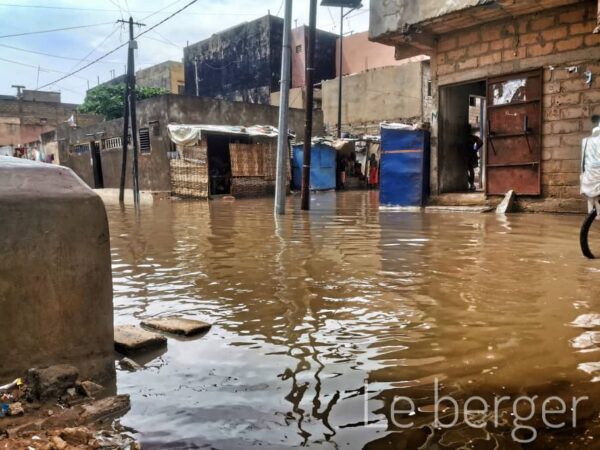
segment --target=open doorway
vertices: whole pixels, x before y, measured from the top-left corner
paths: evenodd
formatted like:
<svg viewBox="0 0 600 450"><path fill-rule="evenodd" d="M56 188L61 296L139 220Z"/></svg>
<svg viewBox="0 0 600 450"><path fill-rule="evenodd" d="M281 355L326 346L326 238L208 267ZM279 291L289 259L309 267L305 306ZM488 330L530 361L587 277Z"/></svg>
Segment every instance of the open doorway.
<svg viewBox="0 0 600 450"><path fill-rule="evenodd" d="M473 158L471 145L470 134L476 135L485 143L486 105L486 92L487 84L485 80L456 85L440 87L440 120L438 164L440 193L464 193L469 192L469 165L474 165L476 191L483 191L485 186L485 145L478 152L479 158Z"/></svg>
<svg viewBox="0 0 600 450"><path fill-rule="evenodd" d="M231 192L231 161L229 149L230 137L225 135L207 134L207 150L209 181L209 195L213 196L218 195L229 195Z"/></svg>
<svg viewBox="0 0 600 450"><path fill-rule="evenodd" d="M93 140L90 144L91 155L93 172L94 182L94 189L103 189L104 187L102 165L101 156L100 143Z"/></svg>

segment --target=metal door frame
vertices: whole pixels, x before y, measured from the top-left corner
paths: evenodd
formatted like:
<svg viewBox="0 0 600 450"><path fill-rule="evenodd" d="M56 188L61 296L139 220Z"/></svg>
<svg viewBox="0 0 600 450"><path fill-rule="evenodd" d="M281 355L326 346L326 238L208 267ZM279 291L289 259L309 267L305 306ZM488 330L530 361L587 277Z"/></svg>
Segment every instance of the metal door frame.
<svg viewBox="0 0 600 450"><path fill-rule="evenodd" d="M486 175L487 173L487 162L489 158L487 154L492 146L490 142L489 127L487 124L490 108L506 107L508 105L492 105L489 95L489 89L491 84L521 77L539 76L540 80L540 94L538 100L527 100L524 102L514 104L517 105L524 105L539 102L539 112L540 124L537 136L539 144L539 160L537 163L538 189L538 193L534 194L527 193L519 195L526 196L542 196L542 176L541 172L543 141L543 108L544 86L544 68L540 67L541 68L525 71L514 72L497 76L489 76L486 80L486 95L487 99L486 112L486 136L485 140L486 152ZM503 195L501 194L489 194L488 183L489 185L489 177L486 176L485 183L485 192L486 196L491 195ZM522 164L523 167L530 164Z"/></svg>

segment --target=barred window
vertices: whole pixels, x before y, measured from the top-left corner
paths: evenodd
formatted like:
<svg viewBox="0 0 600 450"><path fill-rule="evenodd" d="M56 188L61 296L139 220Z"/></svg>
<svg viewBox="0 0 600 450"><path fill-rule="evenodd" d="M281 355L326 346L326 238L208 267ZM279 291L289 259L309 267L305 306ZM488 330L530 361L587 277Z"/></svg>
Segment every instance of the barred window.
<svg viewBox="0 0 600 450"><path fill-rule="evenodd" d="M140 153L143 154L147 154L151 152L150 139L150 133L149 128L140 128L139 132L140 148Z"/></svg>
<svg viewBox="0 0 600 450"><path fill-rule="evenodd" d="M80 154L91 151L90 150L90 145L89 143L85 143L83 144L79 144L72 146L71 151L71 153Z"/></svg>
<svg viewBox="0 0 600 450"><path fill-rule="evenodd" d="M104 142L103 149L107 150L116 149L122 149L122 138L120 137L116 137L112 138L109 138L104 140Z"/></svg>

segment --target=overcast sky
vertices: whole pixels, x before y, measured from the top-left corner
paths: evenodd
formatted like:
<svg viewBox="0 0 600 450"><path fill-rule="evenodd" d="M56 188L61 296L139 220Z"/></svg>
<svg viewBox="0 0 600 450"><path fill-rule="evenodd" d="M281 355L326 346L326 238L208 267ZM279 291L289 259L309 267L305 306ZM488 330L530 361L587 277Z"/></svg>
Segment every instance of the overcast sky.
<svg viewBox="0 0 600 450"><path fill-rule="evenodd" d="M114 22L122 17L127 19L130 13L137 20L151 26L187 4L189 0L0 0L0 94L14 95L17 91L10 85L24 85L29 89L43 86L97 58L126 40L128 29ZM274 15L283 16L283 0L198 0L195 4L139 39L135 68L143 68L167 60L182 60L184 46L204 39L221 30L266 15L269 11ZM125 72L126 47L92 66L45 89L62 91L62 102L81 103L89 86L95 86L99 76L101 83L113 77L111 71L118 75ZM345 22L345 30L359 32L368 30L369 0L363 0L363 8L350 14ZM339 33L339 8L318 7L318 28ZM294 0L293 17L298 26L308 23L309 0ZM5 35L88 25L96 26L50 33L11 37Z"/></svg>

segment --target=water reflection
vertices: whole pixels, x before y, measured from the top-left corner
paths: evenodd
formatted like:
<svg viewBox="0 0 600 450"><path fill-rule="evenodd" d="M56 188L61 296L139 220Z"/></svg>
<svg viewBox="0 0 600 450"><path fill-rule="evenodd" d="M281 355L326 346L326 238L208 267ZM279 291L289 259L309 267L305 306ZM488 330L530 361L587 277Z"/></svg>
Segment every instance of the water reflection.
<svg viewBox="0 0 600 450"><path fill-rule="evenodd" d="M597 399L595 378L600 374L595 332L600 328L591 315L599 313L597 274L578 254L577 239L578 218L559 216L508 216L457 214L417 214L378 212L377 192L315 195L311 214L299 213L295 197L289 200L287 217L273 219L271 200L197 202L162 202L136 216L129 210L109 209L113 251L116 321L122 323L160 315L179 314L216 323L211 332L200 340L169 341L169 350L138 373L119 373L119 389L132 394L133 409L123 422L139 429L147 448L196 448L207 444L215 448L275 448L311 445L326 448L515 448L504 429L473 430L460 424L444 433L431 427L434 382L438 379L443 394L451 394L460 400L476 394L490 400L495 394L550 393L567 396L580 392ZM420 409L415 416L402 418L416 424L411 430L399 432L388 413L396 395L410 396ZM570 448L555 432L553 445L540 437L541 448Z"/></svg>

